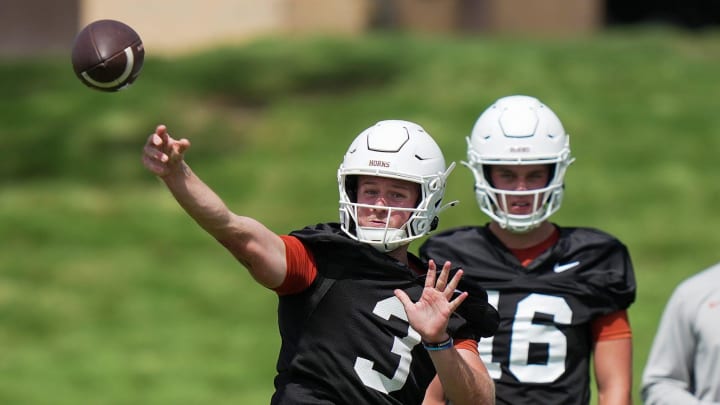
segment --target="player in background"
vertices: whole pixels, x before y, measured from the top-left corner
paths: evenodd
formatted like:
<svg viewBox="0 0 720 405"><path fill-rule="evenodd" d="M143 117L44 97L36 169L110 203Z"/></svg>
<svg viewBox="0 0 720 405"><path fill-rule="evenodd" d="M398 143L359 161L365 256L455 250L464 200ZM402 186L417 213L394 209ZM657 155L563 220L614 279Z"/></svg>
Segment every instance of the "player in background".
<svg viewBox="0 0 720 405"><path fill-rule="evenodd" d="M492 220L486 225L454 228L432 236L420 248L420 256L442 262L447 260L465 270L464 280L473 281L487 290L490 302L499 310L500 326L494 337L482 340L479 345L480 354L496 384L496 400L498 404L588 404L590 399L590 367L592 354L597 385L598 403L602 405L623 405L631 403L632 353L631 331L626 310L635 298L635 278L628 250L618 239L597 229L559 226L548 220L561 206L566 168L573 162L570 151L569 138L557 116L536 98L518 95L500 98L480 115L467 142L467 165L474 175L476 197L481 210ZM442 387L435 381L429 392L425 404L442 403Z"/></svg>
<svg viewBox="0 0 720 405"><path fill-rule="evenodd" d="M340 223L321 224L283 235L276 234L254 219L232 213L218 195L196 176L183 157L191 145L188 140L172 138L162 124L149 137L143 151L143 165L162 180L180 205L201 226L241 262L260 285L274 291L279 297L278 321L282 340L271 404L416 404L421 402L429 383L437 372L454 404L494 404L494 385L477 353L477 339L484 334L492 334L498 316L483 294L456 293L462 272L449 276L451 264L445 263L437 275L434 262L426 264L408 252L408 243L431 232L437 222L447 177L455 163L448 169L441 151L433 139L418 125L407 121L391 120L380 122L359 134L350 146L338 170L338 183L340 198ZM477 319L464 318L456 312L469 303L480 308L483 315ZM482 330L486 309L490 327Z"/></svg>
<svg viewBox="0 0 720 405"><path fill-rule="evenodd" d="M689 278L677 286L665 308L643 373L642 396L645 405L720 405L720 264L717 264Z"/></svg>

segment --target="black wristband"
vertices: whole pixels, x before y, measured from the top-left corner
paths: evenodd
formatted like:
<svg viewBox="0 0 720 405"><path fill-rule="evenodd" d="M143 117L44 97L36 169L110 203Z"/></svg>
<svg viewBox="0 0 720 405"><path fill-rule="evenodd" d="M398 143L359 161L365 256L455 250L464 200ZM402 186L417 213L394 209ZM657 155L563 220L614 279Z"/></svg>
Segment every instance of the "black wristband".
<svg viewBox="0 0 720 405"><path fill-rule="evenodd" d="M432 343L422 342L425 349L429 351L438 351L448 349L452 347L453 347L453 340L450 336L447 340L439 343Z"/></svg>

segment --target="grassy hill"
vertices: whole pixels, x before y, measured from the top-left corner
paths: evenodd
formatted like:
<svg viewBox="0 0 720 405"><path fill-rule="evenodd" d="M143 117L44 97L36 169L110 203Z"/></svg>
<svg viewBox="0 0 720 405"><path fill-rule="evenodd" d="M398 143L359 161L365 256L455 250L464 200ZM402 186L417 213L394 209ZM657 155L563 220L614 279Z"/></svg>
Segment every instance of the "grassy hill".
<svg viewBox="0 0 720 405"><path fill-rule="evenodd" d="M95 404L268 403L278 348L275 294L256 286L237 262L181 212L168 192L142 168L139 151L156 124L166 123L172 135L193 141L187 160L236 212L258 218L279 233L337 218L336 168L354 135L380 119L399 118L420 122L441 144L449 161L465 159L465 139L477 115L496 98L514 93L538 96L560 116L570 137L576 161L568 172L565 203L553 220L561 224L599 227L616 235L631 248L640 291L630 314L635 336L635 382L636 388L664 302L678 281L720 260L720 216L716 209L719 194L720 108L720 36L714 32L691 34L659 30L607 32L597 37L571 39L439 38L372 36L355 39L323 38L269 38L242 47L218 49L184 57L158 58L149 48L143 72L133 87L110 95L85 88L73 75L68 57L0 61L0 324L0 402L11 404ZM447 198L460 199L461 205L444 213L440 228L487 221L475 204L470 171L460 166L452 176Z"/></svg>

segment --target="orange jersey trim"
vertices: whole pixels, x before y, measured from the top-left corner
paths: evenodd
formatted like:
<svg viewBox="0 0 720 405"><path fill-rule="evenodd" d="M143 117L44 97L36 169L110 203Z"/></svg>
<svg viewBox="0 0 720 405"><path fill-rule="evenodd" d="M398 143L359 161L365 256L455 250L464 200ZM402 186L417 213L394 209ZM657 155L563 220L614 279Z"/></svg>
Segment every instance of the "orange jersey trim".
<svg viewBox="0 0 720 405"><path fill-rule="evenodd" d="M298 293L308 288L313 282L317 275L317 266L311 253L299 239L293 236L285 235L280 235L285 245L286 253L286 267L287 271L283 283L273 290L279 295L288 295Z"/></svg>
<svg viewBox="0 0 720 405"><path fill-rule="evenodd" d="M595 342L607 340L632 338L632 333L627 312L626 310L619 310L606 315L601 316L592 321L592 333Z"/></svg>

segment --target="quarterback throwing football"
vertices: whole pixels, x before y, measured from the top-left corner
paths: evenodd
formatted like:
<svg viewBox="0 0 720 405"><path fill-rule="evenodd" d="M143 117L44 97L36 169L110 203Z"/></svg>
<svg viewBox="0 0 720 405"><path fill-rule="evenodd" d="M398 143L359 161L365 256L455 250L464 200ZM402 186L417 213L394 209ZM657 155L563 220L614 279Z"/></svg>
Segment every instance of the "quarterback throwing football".
<svg viewBox="0 0 720 405"><path fill-rule="evenodd" d="M487 302L485 291L476 288L469 295L461 283L462 271L450 276L450 263L445 263L438 273L433 262L426 264L407 251L409 243L434 229L442 203L446 179L453 166L447 168L439 146L419 125L402 120L382 121L362 132L350 146L338 171L341 222L321 224L279 236L253 218L234 214L216 194L192 172L183 157L190 145L189 140L172 138L165 127L159 125L144 145L143 164L163 181L189 216L233 254L259 284L276 292L279 297L278 321L282 339L272 404L338 404L419 404L437 372L449 398L456 404L493 404L494 386L477 352L477 339L492 334L497 326L497 313Z"/></svg>

